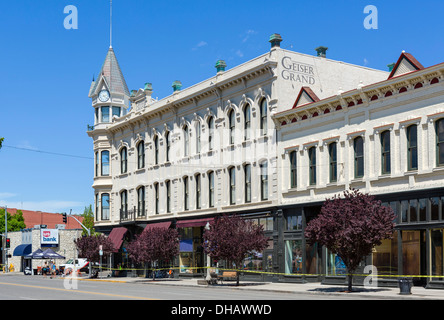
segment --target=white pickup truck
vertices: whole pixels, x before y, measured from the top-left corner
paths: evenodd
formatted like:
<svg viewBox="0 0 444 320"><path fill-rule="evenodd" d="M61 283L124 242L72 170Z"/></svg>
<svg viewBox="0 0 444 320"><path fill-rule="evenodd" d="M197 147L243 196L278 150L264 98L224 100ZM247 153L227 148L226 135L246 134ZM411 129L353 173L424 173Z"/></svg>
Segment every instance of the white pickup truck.
<svg viewBox="0 0 444 320"><path fill-rule="evenodd" d="M77 271L84 272L89 272L88 267L89 263L87 259L81 258L77 258L79 259L69 259L65 264L61 264L60 267L61 272L64 273L71 272L75 270Z"/></svg>

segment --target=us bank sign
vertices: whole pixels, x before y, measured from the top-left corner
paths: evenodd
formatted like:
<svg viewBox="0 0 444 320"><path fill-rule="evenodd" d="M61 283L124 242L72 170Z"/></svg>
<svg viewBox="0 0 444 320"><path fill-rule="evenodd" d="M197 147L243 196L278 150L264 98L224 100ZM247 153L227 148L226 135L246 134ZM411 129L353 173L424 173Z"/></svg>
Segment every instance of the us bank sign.
<svg viewBox="0 0 444 320"><path fill-rule="evenodd" d="M284 57L282 60L282 67L284 68L281 74L283 79L304 84L314 85L316 81L314 75L314 66L294 61L289 57Z"/></svg>
<svg viewBox="0 0 444 320"><path fill-rule="evenodd" d="M57 247L59 243L59 234L58 229L42 229L41 232L41 246L44 247Z"/></svg>

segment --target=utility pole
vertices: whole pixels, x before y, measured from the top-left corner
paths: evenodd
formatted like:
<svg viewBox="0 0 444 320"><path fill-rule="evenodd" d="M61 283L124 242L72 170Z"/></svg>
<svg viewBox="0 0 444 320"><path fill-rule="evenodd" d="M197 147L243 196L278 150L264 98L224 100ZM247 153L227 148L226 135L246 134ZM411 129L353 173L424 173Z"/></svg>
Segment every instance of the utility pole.
<svg viewBox="0 0 444 320"><path fill-rule="evenodd" d="M5 206L5 230L4 243L4 247L5 265L5 273L8 273L8 255L6 245L6 243L8 235L7 216L7 206Z"/></svg>
<svg viewBox="0 0 444 320"><path fill-rule="evenodd" d="M88 233L89 236L91 236L91 232L90 229L89 229L78 220L78 219L71 215L72 210L71 208L70 214L69 216L76 220ZM93 276L92 275L92 268L91 263L93 262L89 261L89 277Z"/></svg>

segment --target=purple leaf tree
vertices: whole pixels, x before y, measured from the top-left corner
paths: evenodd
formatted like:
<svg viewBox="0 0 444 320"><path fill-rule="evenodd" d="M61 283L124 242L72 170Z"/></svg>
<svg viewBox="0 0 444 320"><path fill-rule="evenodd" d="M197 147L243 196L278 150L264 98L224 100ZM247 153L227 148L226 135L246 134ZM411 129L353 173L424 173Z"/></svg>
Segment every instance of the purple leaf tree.
<svg viewBox="0 0 444 320"><path fill-rule="evenodd" d="M79 257L87 258L91 262L98 262L100 258L99 251L99 247L102 246L102 250L104 255L108 255L114 251L114 246L110 239L104 235L92 235L90 236L83 236L79 238L74 241L76 246L78 250Z"/></svg>
<svg viewBox="0 0 444 320"><path fill-rule="evenodd" d="M348 270L348 291L352 292L352 283L353 273L364 258L371 254L373 248L381 244L383 239L392 239L395 216L393 211L390 207L382 206L381 201L376 201L373 196L361 193L359 190L354 189L349 191L345 191L342 198L338 195L326 200L322 207L320 215L309 223L305 230L305 237L309 243L317 243L325 247L331 252L338 255L341 258Z"/></svg>
<svg viewBox="0 0 444 320"><path fill-rule="evenodd" d="M244 259L255 252L262 252L267 246L268 240L264 235L263 226L254 224L253 221L244 219L237 215L227 216L218 217L210 223L209 230L206 230L203 236L204 242L205 253L209 255L216 260L227 260L234 263L237 269L241 267ZM237 278L236 285L239 286L239 272Z"/></svg>
<svg viewBox="0 0 444 320"><path fill-rule="evenodd" d="M150 230L144 231L128 244L127 249L131 259L136 262L145 264L151 262L153 263L157 261L168 261L174 258L179 252L179 242L178 233L176 229L154 228ZM153 281L155 276L153 271Z"/></svg>

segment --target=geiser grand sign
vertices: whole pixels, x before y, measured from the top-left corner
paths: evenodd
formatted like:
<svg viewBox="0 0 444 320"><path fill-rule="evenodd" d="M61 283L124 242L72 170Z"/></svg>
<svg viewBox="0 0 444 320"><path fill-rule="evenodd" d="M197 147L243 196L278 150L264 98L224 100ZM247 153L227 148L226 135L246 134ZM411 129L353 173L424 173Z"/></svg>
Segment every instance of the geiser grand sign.
<svg viewBox="0 0 444 320"><path fill-rule="evenodd" d="M286 56L282 60L282 65L283 69L281 75L283 79L304 84L315 85L314 66L312 65L306 64L294 61L290 57Z"/></svg>
<svg viewBox="0 0 444 320"><path fill-rule="evenodd" d="M59 234L58 229L41 229L41 246L52 247L57 247L59 243Z"/></svg>

